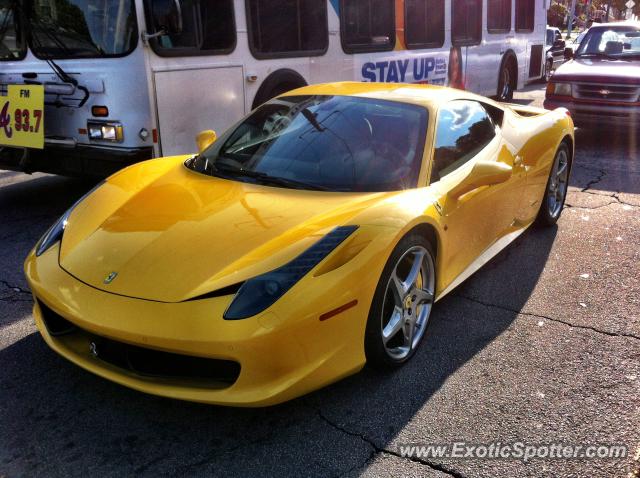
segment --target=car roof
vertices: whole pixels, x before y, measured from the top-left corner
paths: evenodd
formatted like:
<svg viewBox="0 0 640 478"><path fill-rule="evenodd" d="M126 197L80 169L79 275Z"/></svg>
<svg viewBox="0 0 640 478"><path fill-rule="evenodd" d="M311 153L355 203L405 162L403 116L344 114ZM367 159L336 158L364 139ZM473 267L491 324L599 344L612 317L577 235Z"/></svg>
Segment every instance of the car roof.
<svg viewBox="0 0 640 478"><path fill-rule="evenodd" d="M640 23L633 21L617 21L619 22L599 23L593 23L589 29L597 29L615 27L634 27L640 29Z"/></svg>
<svg viewBox="0 0 640 478"><path fill-rule="evenodd" d="M487 98L465 91L442 86L423 84L359 82L335 82L329 83L312 85L303 87L288 92L281 96L306 95L331 95L365 97L415 104L426 107L438 105L456 99L469 99L484 102L500 109L500 105Z"/></svg>

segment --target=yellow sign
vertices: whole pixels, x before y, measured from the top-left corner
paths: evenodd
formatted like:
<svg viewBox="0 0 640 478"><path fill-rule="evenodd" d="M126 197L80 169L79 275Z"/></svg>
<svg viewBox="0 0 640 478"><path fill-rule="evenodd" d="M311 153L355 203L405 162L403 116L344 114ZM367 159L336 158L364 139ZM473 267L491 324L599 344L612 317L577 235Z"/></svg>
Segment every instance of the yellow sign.
<svg viewBox="0 0 640 478"><path fill-rule="evenodd" d="M8 96L0 96L0 145L43 149L44 145L44 87L40 85L8 85Z"/></svg>

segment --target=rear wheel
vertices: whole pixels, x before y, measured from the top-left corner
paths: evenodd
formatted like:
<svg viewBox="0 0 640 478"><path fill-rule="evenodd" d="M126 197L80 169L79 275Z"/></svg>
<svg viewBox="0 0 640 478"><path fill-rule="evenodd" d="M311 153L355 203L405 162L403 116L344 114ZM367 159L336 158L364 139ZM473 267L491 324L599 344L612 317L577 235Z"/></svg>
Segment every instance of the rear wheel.
<svg viewBox="0 0 640 478"><path fill-rule="evenodd" d="M567 143L562 143L556 153L547 184L545 192L536 221L539 225L546 226L553 226L558 220L562 211L566 197L568 187L569 173L571 165L571 155Z"/></svg>
<svg viewBox="0 0 640 478"><path fill-rule="evenodd" d="M512 100L515 87L516 75L516 69L514 65L514 60L511 58L506 58L503 62L499 75L497 98L498 100L507 102Z"/></svg>
<svg viewBox="0 0 640 478"><path fill-rule="evenodd" d="M305 80L300 74L293 70L285 68L271 73L264 81L257 92L252 105L252 110L273 98L293 89L301 87L307 84Z"/></svg>
<svg viewBox="0 0 640 478"><path fill-rule="evenodd" d="M397 367L409 360L421 342L427 329L435 292L435 263L433 249L428 240L417 234L412 234L402 239L389 258L377 286L367 322L365 337L365 351L368 363L379 368Z"/></svg>

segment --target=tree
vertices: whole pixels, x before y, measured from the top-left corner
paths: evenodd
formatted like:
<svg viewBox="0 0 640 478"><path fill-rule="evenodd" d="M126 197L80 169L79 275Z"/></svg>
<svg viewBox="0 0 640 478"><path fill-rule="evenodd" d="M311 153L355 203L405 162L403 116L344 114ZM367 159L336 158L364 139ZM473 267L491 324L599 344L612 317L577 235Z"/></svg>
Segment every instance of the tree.
<svg viewBox="0 0 640 478"><path fill-rule="evenodd" d="M568 12L568 8L563 4L553 2L550 6L547 13L547 24L555 27L562 28L563 25Z"/></svg>

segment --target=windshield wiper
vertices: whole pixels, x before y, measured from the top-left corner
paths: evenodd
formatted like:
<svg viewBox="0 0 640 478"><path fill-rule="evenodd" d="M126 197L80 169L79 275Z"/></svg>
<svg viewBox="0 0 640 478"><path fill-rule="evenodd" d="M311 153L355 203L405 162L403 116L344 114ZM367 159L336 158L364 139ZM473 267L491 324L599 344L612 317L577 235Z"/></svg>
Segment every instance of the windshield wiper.
<svg viewBox="0 0 640 478"><path fill-rule="evenodd" d="M626 58L612 55L601 52L592 52L588 53L583 53L576 55L576 58L586 57L607 58L605 59L615 60L630 61Z"/></svg>
<svg viewBox="0 0 640 478"><path fill-rule="evenodd" d="M325 130L320 124L317 120L316 115L313 113L307 108L303 108L301 111L302 114L307 120L317 131L322 132Z"/></svg>
<svg viewBox="0 0 640 478"><path fill-rule="evenodd" d="M261 183L276 185L297 189L328 190L329 188L319 185L302 181L280 177L270 175L266 173L239 168L226 166L221 168L214 163L208 162L215 176L215 172L225 174L229 174L233 176L242 176L254 179Z"/></svg>
<svg viewBox="0 0 640 478"><path fill-rule="evenodd" d="M68 54L71 51L61 39L40 20L27 15L23 8L16 3L17 8L24 17L31 19L28 23L29 37L36 47L42 50L43 44L39 37L33 33L33 26L36 26L41 33L49 38L51 41ZM83 92L84 96L80 101L77 107L82 108L89 98L90 94L88 90L85 86L79 85L77 79L73 78L52 59L45 58L45 61L54 72L59 79L63 82L72 84L76 88ZM56 106L63 106L57 100Z"/></svg>

